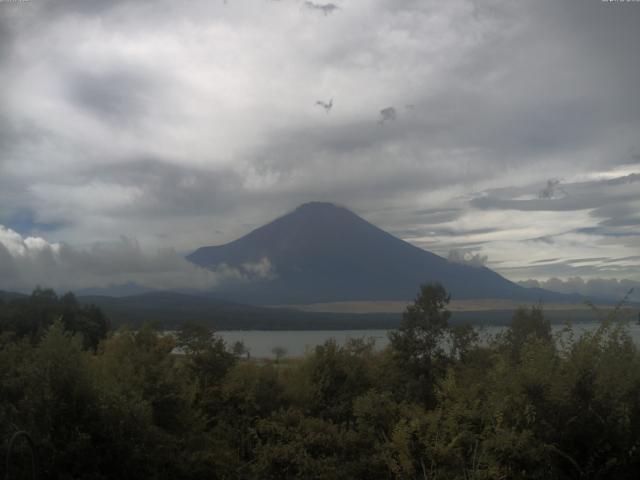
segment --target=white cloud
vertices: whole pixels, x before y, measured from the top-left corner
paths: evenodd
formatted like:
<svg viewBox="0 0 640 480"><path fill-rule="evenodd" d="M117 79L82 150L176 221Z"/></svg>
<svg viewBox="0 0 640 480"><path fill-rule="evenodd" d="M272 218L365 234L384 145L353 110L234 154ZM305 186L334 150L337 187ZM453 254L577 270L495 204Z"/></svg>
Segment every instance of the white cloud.
<svg viewBox="0 0 640 480"><path fill-rule="evenodd" d="M488 259L488 255L482 255L480 252L476 253L473 249L469 249L465 250L458 249L456 250L450 250L447 257L450 262L476 267L482 267L486 265Z"/></svg>
<svg viewBox="0 0 640 480"><path fill-rule="evenodd" d="M274 277L275 273L267 257L254 264L246 264L237 269L223 265L213 271L198 267L184 259L171 249L145 250L136 240L121 238L119 242L93 244L83 249L59 243L49 243L44 238L32 237L24 238L14 231L0 225L0 289L11 290L29 290L38 285L59 289L73 289L119 285L131 283L154 289L193 289L210 290L224 282L250 281Z"/></svg>
<svg viewBox="0 0 640 480"><path fill-rule="evenodd" d="M532 279L518 282L525 287L536 287L567 294L576 293L595 298L611 298L622 299L626 297L631 301L640 301L640 281L636 281L627 279L618 279L612 278L608 279L598 278L584 279L580 277L573 277L562 279L556 277L552 277L545 281L534 280Z"/></svg>

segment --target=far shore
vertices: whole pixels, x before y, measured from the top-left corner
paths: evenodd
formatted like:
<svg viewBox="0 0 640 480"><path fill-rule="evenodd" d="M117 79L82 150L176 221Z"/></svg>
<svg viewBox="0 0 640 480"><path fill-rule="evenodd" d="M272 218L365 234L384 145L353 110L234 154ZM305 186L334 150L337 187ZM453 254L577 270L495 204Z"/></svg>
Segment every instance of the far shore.
<svg viewBox="0 0 640 480"><path fill-rule="evenodd" d="M414 302L407 299L407 301L354 301L301 304L273 305L264 305L270 308L284 308L308 312L329 313L360 313L364 314L371 313L402 313L408 305ZM524 301L496 299L484 299L480 300L452 300L448 307L451 312L471 312L508 310L513 311L522 306L527 306L531 304ZM593 308L583 302L569 303L555 303L542 303L544 311L587 311ZM611 305L598 305L597 309L608 310L615 307Z"/></svg>

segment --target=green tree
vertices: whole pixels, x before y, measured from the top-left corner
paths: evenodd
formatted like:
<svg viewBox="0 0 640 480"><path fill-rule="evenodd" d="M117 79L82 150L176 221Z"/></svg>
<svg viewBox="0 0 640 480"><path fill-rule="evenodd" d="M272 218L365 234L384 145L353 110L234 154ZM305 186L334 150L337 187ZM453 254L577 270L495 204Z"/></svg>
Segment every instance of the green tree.
<svg viewBox="0 0 640 480"><path fill-rule="evenodd" d="M82 335L84 347L95 350L101 340L105 339L109 329L109 321L100 309L92 305L80 305L73 293L68 293L59 298L52 289L36 288L29 297L13 299L0 307L0 331L21 338L28 338L34 344L38 342L44 333L56 320L60 320L65 330Z"/></svg>
<svg viewBox="0 0 640 480"><path fill-rule="evenodd" d="M349 422L353 420L352 405L354 399L367 391L373 384L371 364L371 359L373 355L373 343L351 338L342 348L332 338L323 344L316 347L314 355L309 358L307 367L311 388L311 395L307 406L315 414L336 422Z"/></svg>
<svg viewBox="0 0 640 480"><path fill-rule="evenodd" d="M552 344L553 341L550 322L544 316L542 305L535 305L529 308L519 307L515 313L504 335L504 339L511 351L512 358L517 361L524 346L528 343L534 341L541 341L547 344Z"/></svg>
<svg viewBox="0 0 640 480"><path fill-rule="evenodd" d="M81 478L89 472L95 471L96 452L93 448L91 439L94 426L98 420L97 401L89 368L89 355L83 351L81 338L65 331L61 321L56 321L44 333L42 340L33 351L34 355L31 361L23 365L23 374L26 378L27 382L23 396L17 405L19 423L36 438L36 445L43 460L44 475L48 478L63 478L63 473L73 478Z"/></svg>
<svg viewBox="0 0 640 480"><path fill-rule="evenodd" d="M402 372L401 381L402 385L397 386L403 394L422 402L426 405L433 406L435 401L434 392L435 381L443 375L446 355L443 344L448 328L448 321L451 315L447 308L450 298L443 286L437 283L421 285L419 294L412 305L407 306L399 329L389 334L392 356L397 369Z"/></svg>

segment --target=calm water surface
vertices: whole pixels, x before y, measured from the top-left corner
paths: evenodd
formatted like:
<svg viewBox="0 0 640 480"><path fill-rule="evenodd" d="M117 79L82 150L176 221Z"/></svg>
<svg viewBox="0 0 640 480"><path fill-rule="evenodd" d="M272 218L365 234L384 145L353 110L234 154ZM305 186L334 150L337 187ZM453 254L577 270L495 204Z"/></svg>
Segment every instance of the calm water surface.
<svg viewBox="0 0 640 480"><path fill-rule="evenodd" d="M251 330L247 331L223 331L217 332L230 346L237 341L242 341L249 350L252 357L274 357L272 350L276 347L283 347L286 351L286 356L293 357L302 356L308 351L330 339L334 338L339 345L343 345L349 338L374 338L376 349L383 349L388 343L388 330L321 330L299 331L266 331ZM486 326L478 330L481 338L484 340L504 330L505 327L497 326ZM573 329L576 335L597 328L598 324L594 322L573 325ZM640 345L640 325L632 322L629 326L629 331L636 344ZM553 329L556 333L565 327L562 325L553 325Z"/></svg>

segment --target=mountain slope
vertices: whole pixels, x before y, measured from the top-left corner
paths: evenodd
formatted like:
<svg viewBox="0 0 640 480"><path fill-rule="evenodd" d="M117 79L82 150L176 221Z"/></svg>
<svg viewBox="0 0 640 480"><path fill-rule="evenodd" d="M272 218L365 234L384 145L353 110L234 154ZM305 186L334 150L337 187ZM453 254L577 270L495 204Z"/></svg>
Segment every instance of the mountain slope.
<svg viewBox="0 0 640 480"><path fill-rule="evenodd" d="M202 247L186 258L202 267L213 268L222 264L238 268L245 264L268 259L274 271L274 278L226 284L215 291L216 296L244 303L269 304L305 303L356 300L406 300L415 297L419 285L428 281L439 281L456 299L497 298L527 300L563 300L566 296L538 289L528 289L517 285L485 267L479 268L452 263L439 256L414 246L387 233L346 209L331 204L314 202L302 205L292 212L226 245Z"/></svg>

